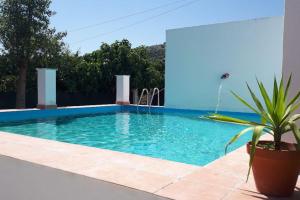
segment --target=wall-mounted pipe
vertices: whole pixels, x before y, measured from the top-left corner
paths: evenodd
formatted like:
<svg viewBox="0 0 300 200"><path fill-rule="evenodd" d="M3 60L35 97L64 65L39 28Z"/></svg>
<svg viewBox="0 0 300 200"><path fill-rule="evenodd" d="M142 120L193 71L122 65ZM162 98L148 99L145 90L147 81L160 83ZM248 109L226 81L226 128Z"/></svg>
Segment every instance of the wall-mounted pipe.
<svg viewBox="0 0 300 200"><path fill-rule="evenodd" d="M229 78L230 74L228 73L224 73L223 75L222 73L221 79L224 79L222 80Z"/></svg>

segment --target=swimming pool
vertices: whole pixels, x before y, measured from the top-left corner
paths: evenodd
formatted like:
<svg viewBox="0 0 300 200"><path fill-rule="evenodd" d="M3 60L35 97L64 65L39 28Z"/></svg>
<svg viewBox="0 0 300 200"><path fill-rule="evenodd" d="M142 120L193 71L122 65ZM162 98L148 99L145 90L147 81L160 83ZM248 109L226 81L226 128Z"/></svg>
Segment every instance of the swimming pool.
<svg viewBox="0 0 300 200"><path fill-rule="evenodd" d="M204 111L188 111L164 109L153 110L149 112L145 109L138 113L134 107L117 107L119 108L98 112L88 112L68 114L68 116L63 116L59 111L46 111L58 114L44 115L40 118L32 117L33 119L28 118L18 121L12 119L8 121L0 123L0 131L8 132L64 142L89 146L136 154L202 166L224 155L224 147L230 138L239 131L243 129L243 126L215 122L200 119L199 116L208 113ZM233 150L243 145L249 140L249 136L245 135L229 149ZM226 113L234 116L252 120L256 118L253 114L231 113Z"/></svg>

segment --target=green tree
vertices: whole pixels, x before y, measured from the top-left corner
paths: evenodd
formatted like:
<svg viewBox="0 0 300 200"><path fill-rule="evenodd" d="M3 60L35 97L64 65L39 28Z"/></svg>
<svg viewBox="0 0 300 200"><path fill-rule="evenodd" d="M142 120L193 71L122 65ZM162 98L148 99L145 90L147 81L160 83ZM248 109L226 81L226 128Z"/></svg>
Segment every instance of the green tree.
<svg viewBox="0 0 300 200"><path fill-rule="evenodd" d="M55 29L49 27L50 23L50 17L54 15L54 12L49 9L52 0L4 0L0 2L0 41L2 45L4 55L7 55L12 65L18 73L16 83L16 108L24 108L26 101L26 87L28 70L32 70L33 66L37 64L48 67L53 61L56 56L60 54L59 52L62 50L64 45L61 40L67 33L56 33Z"/></svg>
<svg viewBox="0 0 300 200"><path fill-rule="evenodd" d="M79 55L79 51L74 54L68 51L62 54L60 59L60 63L58 64L57 79L57 88L59 91L66 92L74 93L77 92L78 86L78 76L85 76L82 73L78 74L78 70L77 65L78 65L83 61L82 56Z"/></svg>
<svg viewBox="0 0 300 200"><path fill-rule="evenodd" d="M153 87L164 88L164 60L154 57L150 57L148 48L146 46L142 46L134 48L131 47L131 44L128 40L124 39L123 40L115 42L111 44L103 43L99 49L91 53L85 54L83 57L84 61L88 63L98 63L102 76L101 80L101 84L99 86L102 91L111 92L115 91L115 75L119 75L124 74L131 76L130 80L133 91L137 92L138 89L147 88L155 88ZM82 68L82 72L86 73Z"/></svg>
<svg viewBox="0 0 300 200"><path fill-rule="evenodd" d="M15 75L16 71L11 65L7 56L3 55L0 55L0 92L13 92L15 91L15 87L16 77Z"/></svg>

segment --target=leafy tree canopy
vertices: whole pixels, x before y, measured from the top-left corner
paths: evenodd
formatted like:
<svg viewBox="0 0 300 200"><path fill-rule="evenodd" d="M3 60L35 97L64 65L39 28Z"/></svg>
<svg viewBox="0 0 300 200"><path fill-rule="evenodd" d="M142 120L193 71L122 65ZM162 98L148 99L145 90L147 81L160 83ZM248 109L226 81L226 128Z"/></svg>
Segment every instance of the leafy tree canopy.
<svg viewBox="0 0 300 200"><path fill-rule="evenodd" d="M16 103L19 108L25 107L25 101L27 77L27 73L30 68L31 67L38 64L42 67L48 67L55 63L55 59L60 53L64 46L61 40L67 33L56 33L55 29L50 27L50 17L54 15L54 12L49 9L52 0L4 0L0 2L0 41L2 45L2 53L8 57L10 64L18 74L16 81L17 101Z"/></svg>

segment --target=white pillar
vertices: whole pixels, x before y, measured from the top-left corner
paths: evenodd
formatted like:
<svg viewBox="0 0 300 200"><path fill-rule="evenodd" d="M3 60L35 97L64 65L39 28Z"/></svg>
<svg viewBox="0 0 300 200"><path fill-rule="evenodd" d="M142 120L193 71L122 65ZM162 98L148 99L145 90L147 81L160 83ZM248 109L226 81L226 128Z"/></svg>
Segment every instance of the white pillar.
<svg viewBox="0 0 300 200"><path fill-rule="evenodd" d="M300 32L300 0L285 0L285 6L284 29L284 33L283 56L283 73L285 81L287 81L290 74L292 73L293 78L290 90L290 96L294 96L300 89ZM300 110L298 110L298 114L299 112Z"/></svg>
<svg viewBox="0 0 300 200"><path fill-rule="evenodd" d="M116 75L116 86L117 84L116 91L116 104L127 105L125 104L130 104L129 95L130 97L130 76L128 75Z"/></svg>
<svg viewBox="0 0 300 200"><path fill-rule="evenodd" d="M56 69L44 68L39 68L37 69L38 77L38 103L37 108L42 109L54 109L57 107L56 102Z"/></svg>

